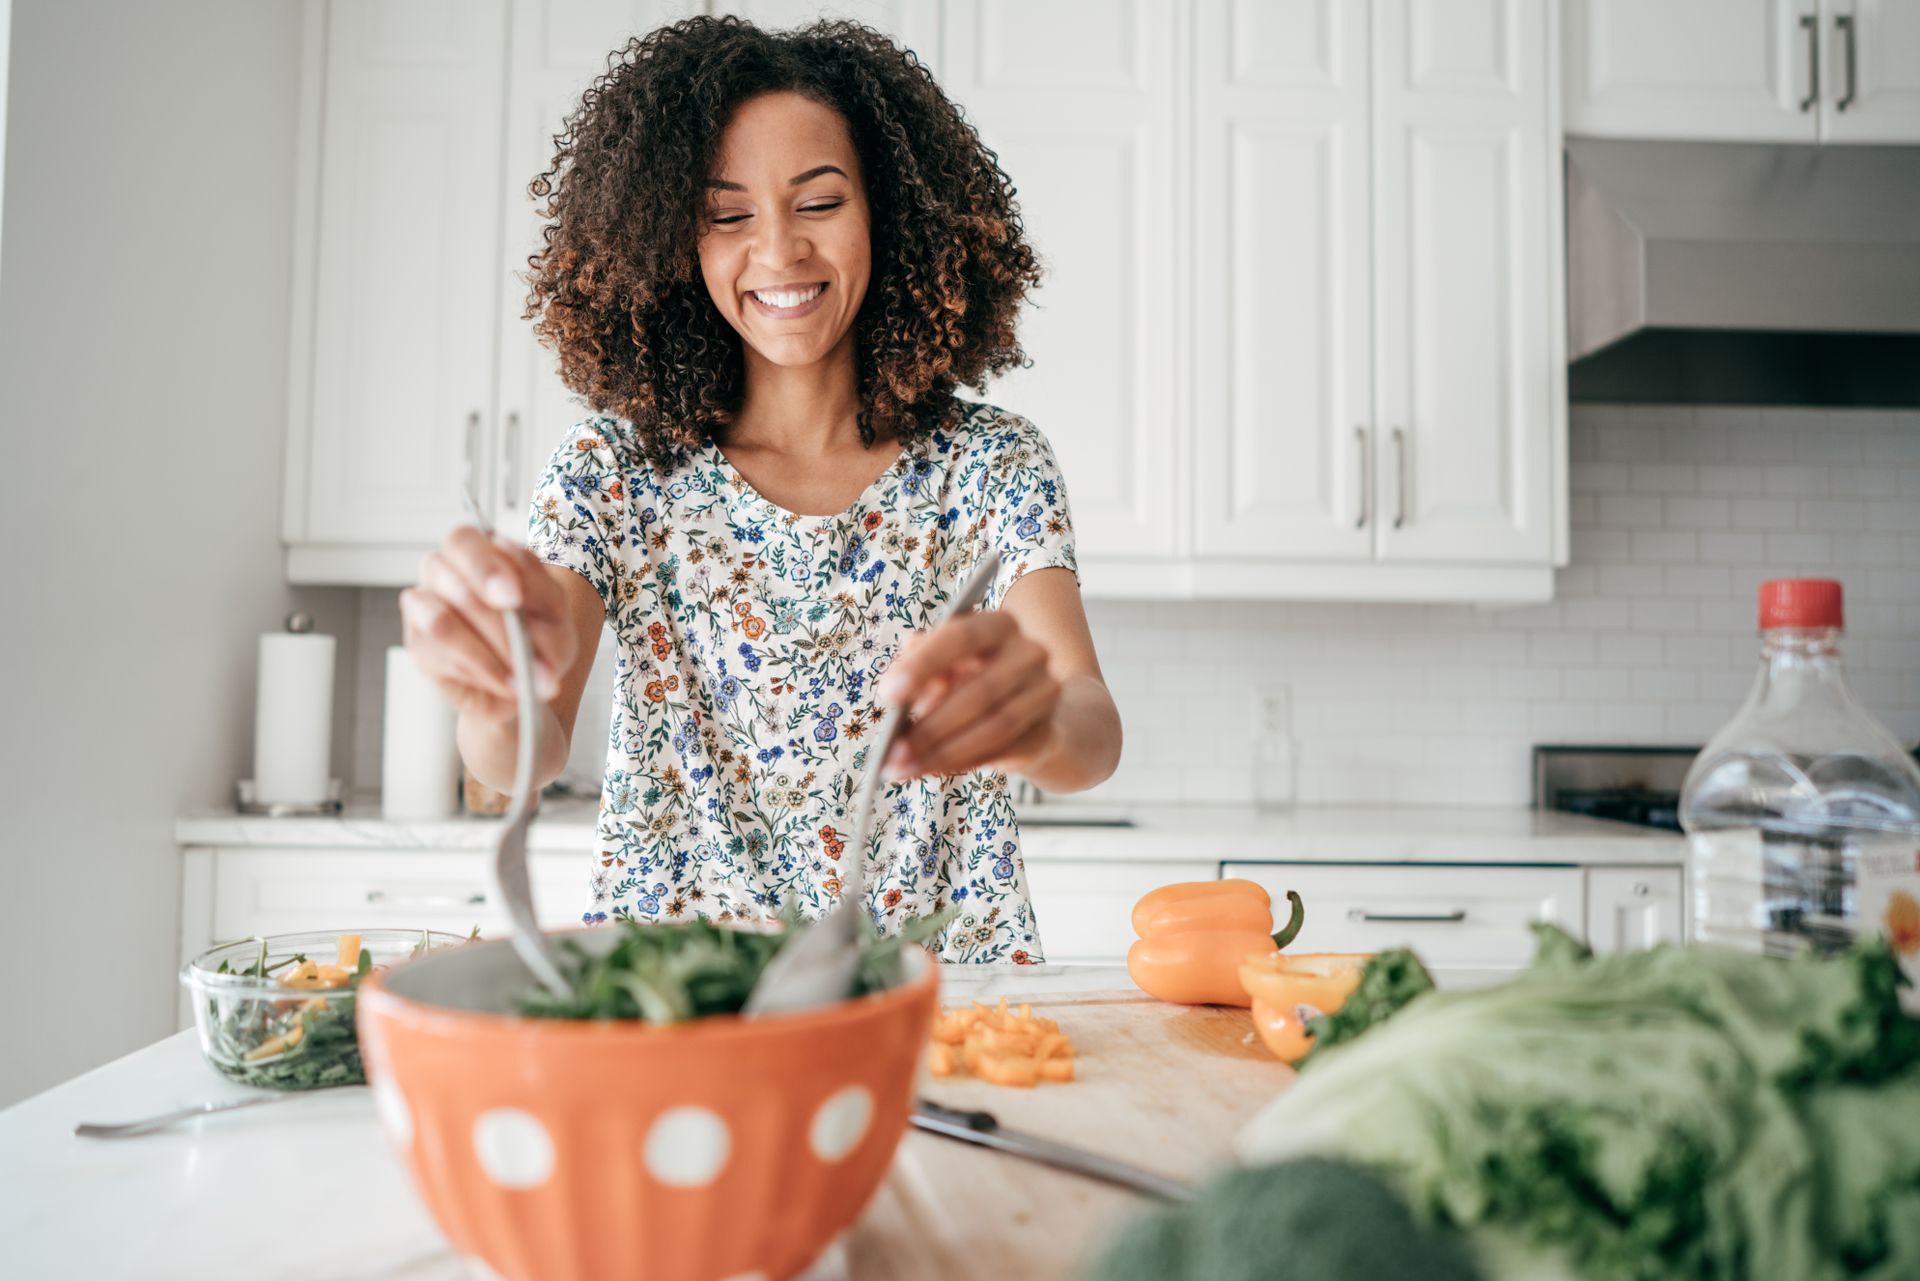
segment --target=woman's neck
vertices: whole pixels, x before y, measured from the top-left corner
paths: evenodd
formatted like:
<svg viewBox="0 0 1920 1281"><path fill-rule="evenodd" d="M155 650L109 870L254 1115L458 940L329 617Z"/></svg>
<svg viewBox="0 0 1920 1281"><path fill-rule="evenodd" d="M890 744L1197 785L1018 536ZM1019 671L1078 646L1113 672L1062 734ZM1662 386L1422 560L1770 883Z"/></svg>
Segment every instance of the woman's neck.
<svg viewBox="0 0 1920 1281"><path fill-rule="evenodd" d="M816 456L860 448L858 417L860 403L850 334L822 360L806 366L780 366L766 360L749 347L745 354L745 396L726 435L729 444L791 456Z"/></svg>

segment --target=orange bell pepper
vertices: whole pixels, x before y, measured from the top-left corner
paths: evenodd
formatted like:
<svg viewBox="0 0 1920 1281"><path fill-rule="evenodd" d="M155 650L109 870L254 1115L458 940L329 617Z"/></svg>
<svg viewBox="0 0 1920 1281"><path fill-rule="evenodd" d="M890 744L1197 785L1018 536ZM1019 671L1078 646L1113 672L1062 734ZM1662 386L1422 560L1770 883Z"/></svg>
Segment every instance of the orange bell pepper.
<svg viewBox="0 0 1920 1281"><path fill-rule="evenodd" d="M1249 999L1254 1028L1268 1048L1285 1063L1297 1062L1311 1047L1313 1038L1306 1028L1307 1020L1337 1011L1354 991L1372 954L1347 954L1327 953L1287 956L1276 953L1249 960L1239 967L1239 978Z"/></svg>
<svg viewBox="0 0 1920 1281"><path fill-rule="evenodd" d="M1251 1001L1239 978L1239 968L1246 960L1273 954L1291 942L1304 922L1304 908L1298 893L1287 891L1292 916L1285 928L1274 934L1270 898L1265 889L1250 880L1227 880L1174 884L1152 891L1136 904L1131 921L1139 937L1128 952L1128 973L1141 989L1161 1000L1174 1003L1248 1006Z"/></svg>

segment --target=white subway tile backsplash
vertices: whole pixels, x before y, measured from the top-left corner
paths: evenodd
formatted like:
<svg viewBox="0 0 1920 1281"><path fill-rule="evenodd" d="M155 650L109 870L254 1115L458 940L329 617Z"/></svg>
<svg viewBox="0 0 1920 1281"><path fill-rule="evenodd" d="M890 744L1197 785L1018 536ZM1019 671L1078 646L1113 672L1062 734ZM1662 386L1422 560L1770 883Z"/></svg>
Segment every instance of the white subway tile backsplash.
<svg viewBox="0 0 1920 1281"><path fill-rule="evenodd" d="M1797 509L1795 502L1791 498L1774 497L1770 498L1734 498L1731 502L1731 522L1734 528L1742 530L1767 530L1792 529L1796 527Z"/></svg>

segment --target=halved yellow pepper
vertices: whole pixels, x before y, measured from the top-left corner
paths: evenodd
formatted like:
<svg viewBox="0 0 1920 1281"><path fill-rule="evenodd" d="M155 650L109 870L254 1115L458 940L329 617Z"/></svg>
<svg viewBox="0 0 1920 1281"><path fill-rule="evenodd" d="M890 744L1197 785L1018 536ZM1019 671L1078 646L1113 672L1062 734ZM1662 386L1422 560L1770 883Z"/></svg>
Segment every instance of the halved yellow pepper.
<svg viewBox="0 0 1920 1281"><path fill-rule="evenodd" d="M1249 1000L1254 1028L1268 1048L1284 1062L1295 1063L1312 1047L1312 1037L1305 1027L1308 1020L1337 1011L1356 988L1371 954L1316 953L1288 956L1277 952L1248 961L1239 967L1239 979Z"/></svg>
<svg viewBox="0 0 1920 1281"><path fill-rule="evenodd" d="M1294 938L1304 921L1304 907L1297 893L1287 892L1292 914L1286 927L1273 934L1270 896L1262 886L1243 879L1173 884L1153 891L1137 902L1131 921L1139 938L1128 951L1128 972L1138 986L1158 999L1175 1003L1249 1006L1250 1000L1238 977L1239 966L1247 960L1276 953Z"/></svg>

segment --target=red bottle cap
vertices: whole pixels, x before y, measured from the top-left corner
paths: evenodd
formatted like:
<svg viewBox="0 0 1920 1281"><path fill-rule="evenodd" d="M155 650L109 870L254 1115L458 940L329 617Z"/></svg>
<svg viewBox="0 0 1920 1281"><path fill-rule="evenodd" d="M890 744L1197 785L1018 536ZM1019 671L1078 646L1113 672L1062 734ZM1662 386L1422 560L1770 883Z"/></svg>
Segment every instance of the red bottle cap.
<svg viewBox="0 0 1920 1281"><path fill-rule="evenodd" d="M1842 584L1835 579L1772 579L1761 584L1759 591L1759 625L1762 630L1778 628L1843 628Z"/></svg>

